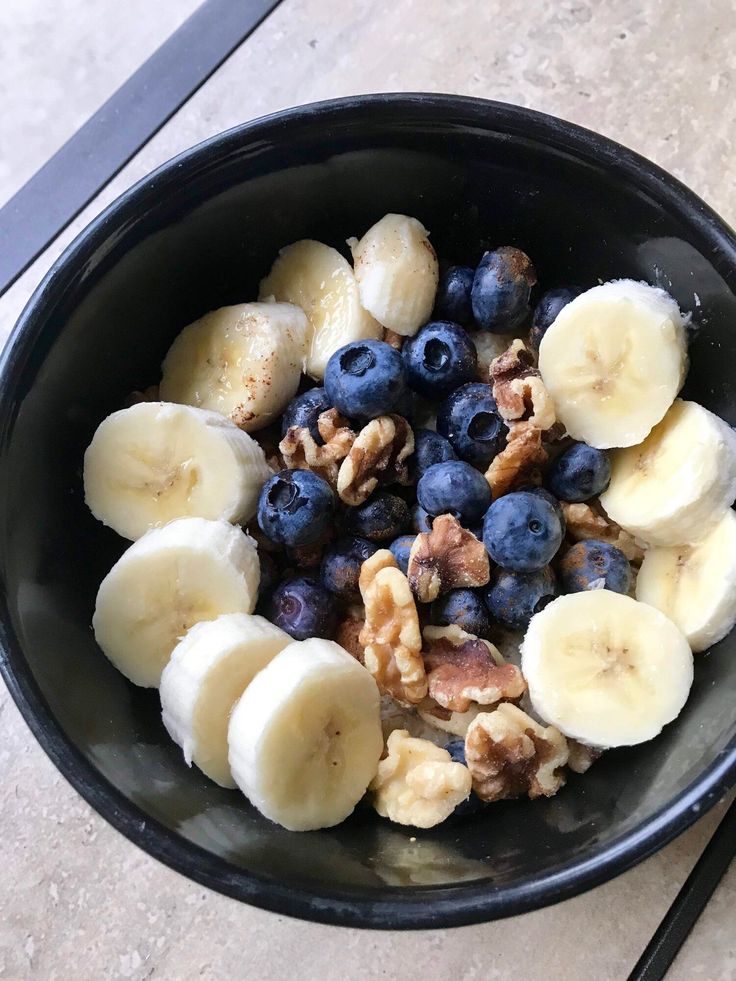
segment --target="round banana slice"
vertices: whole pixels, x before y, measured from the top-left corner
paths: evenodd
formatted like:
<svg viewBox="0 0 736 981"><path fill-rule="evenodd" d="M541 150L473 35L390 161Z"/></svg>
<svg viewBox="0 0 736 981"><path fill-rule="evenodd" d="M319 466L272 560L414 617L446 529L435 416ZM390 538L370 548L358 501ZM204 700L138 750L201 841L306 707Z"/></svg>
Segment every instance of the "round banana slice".
<svg viewBox="0 0 736 981"><path fill-rule="evenodd" d="M363 307L381 324L398 334L412 336L429 318L433 308L438 282L438 262L427 231L417 219L398 214L387 214L369 229L361 239L348 239L354 261L355 274Z"/></svg>
<svg viewBox="0 0 736 981"><path fill-rule="evenodd" d="M687 641L676 625L657 609L621 594L599 589L559 597L533 617L522 645L522 671L527 681L532 705L541 718L568 736L592 746L603 748L638 744L653 738L680 713L687 699L693 679L693 657Z"/></svg>
<svg viewBox="0 0 736 981"><path fill-rule="evenodd" d="M162 673L159 691L164 725L174 741L181 747L188 766L194 763L209 777L222 787L235 788L228 760L227 732L233 706L253 679L278 653L292 642L291 637L261 616L234 613L223 615L214 620L195 624L178 644Z"/></svg>
<svg viewBox="0 0 736 981"><path fill-rule="evenodd" d="M297 390L307 349L308 324L303 311L295 305L283 303L248 303L215 310L183 329L170 348L163 363L160 393L162 399L216 411L231 418L239 427L249 432L261 429L276 419Z"/></svg>
<svg viewBox="0 0 736 981"><path fill-rule="evenodd" d="M256 441L219 413L173 403L153 402L138 404L111 414L100 424L84 456L84 485L86 502L95 517L124 537L134 541L149 530L179 517L194 516L240 523L247 522L255 513L261 488L271 474L262 449Z"/></svg>
<svg viewBox="0 0 736 981"><path fill-rule="evenodd" d="M698 544L647 549L637 579L636 598L659 609L678 626L695 652L703 651L725 637L736 624L736 514L730 508L716 526Z"/></svg>
<svg viewBox="0 0 736 981"><path fill-rule="evenodd" d="M677 400L644 442L635 447L616 450L610 455L612 472L609 488L600 496L601 504L612 519L632 534L652 545L668 546L699 541L720 520L736 498L736 433L723 420L696 403Z"/></svg>
<svg viewBox="0 0 736 981"><path fill-rule="evenodd" d="M102 582L98 591L92 624L98 645L119 671L135 684L145 687L158 687L162 671L179 639L196 623L234 612L251 613L256 603L260 576L259 561L254 541L236 527L226 522L186 516L148 532L126 550Z"/></svg>
<svg viewBox="0 0 736 981"><path fill-rule="evenodd" d="M306 314L310 327L310 338L305 370L314 379L322 381L327 362L333 353L350 342L367 339L382 339L383 328L361 305L357 283L351 266L337 250L314 240L301 240L281 250L268 275L260 284L259 298L267 301L270 297L299 306Z"/></svg>
<svg viewBox="0 0 736 981"><path fill-rule="evenodd" d="M336 826L351 813L376 773L383 746L378 687L370 674L342 648L328 640L313 639L289 644L251 682L233 710L228 732L230 766L236 783L257 809L271 820L294 832Z"/></svg>
<svg viewBox="0 0 736 981"><path fill-rule="evenodd" d="M558 418L572 437L598 448L625 447L640 443L665 414L682 386L687 368L686 338L682 316L676 302L662 290L631 279L604 283L581 294L564 307L544 335L539 348L539 367L544 382L554 401Z"/></svg>

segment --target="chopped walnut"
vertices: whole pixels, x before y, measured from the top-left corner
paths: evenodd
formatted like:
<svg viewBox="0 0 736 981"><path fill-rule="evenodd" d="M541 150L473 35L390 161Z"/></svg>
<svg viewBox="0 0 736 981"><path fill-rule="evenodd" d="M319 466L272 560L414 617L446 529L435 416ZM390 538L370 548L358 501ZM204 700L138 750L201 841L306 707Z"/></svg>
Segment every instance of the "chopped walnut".
<svg viewBox="0 0 736 981"><path fill-rule="evenodd" d="M501 656L491 643L467 633L456 625L442 627L426 627L423 632L424 644L424 662L427 673L429 695L442 707L455 712L466 712L473 703L487 706L494 705L502 700L519 698L528 687L518 666L503 663Z"/></svg>
<svg viewBox="0 0 736 981"><path fill-rule="evenodd" d="M464 738L470 725L481 710L480 706L473 702L465 712L455 712L444 708L436 703L433 699L428 697L416 708L421 719L430 726L443 732L459 737Z"/></svg>
<svg viewBox="0 0 736 981"><path fill-rule="evenodd" d="M635 538L610 519L600 507L596 509L589 503L573 503L561 502L567 526L567 534L575 541L580 541L593 539L603 541L613 545L620 549L629 561L637 565L641 563L645 552Z"/></svg>
<svg viewBox="0 0 736 981"><path fill-rule="evenodd" d="M414 437L412 429L403 417L396 415L386 415L373 420L361 430L340 467L337 482L337 493L345 504L357 506L364 503L379 483L397 482L406 484L410 482L407 459L414 451Z"/></svg>
<svg viewBox="0 0 736 981"><path fill-rule="evenodd" d="M548 461L548 455L542 443L542 431L528 421L511 424L505 448L495 457L485 475L490 486L494 500L522 485L528 484L541 483L541 476L539 470Z"/></svg>
<svg viewBox="0 0 736 981"><path fill-rule="evenodd" d="M427 740L410 736L408 730L395 730L389 736L387 744L387 756L379 762L378 771L369 788L373 795L373 805L380 815L400 824L424 828L434 827L450 816L458 805L471 794L471 778L469 770L463 764L454 762L447 751Z"/></svg>
<svg viewBox="0 0 736 981"><path fill-rule="evenodd" d="M471 532L463 528L454 516L447 514L434 518L431 532L417 535L411 549L408 566L408 576L411 586L419 600L424 603L432 602L441 593L460 587L475 587L487 584L490 577L489 558L484 546Z"/></svg>
<svg viewBox="0 0 736 981"><path fill-rule="evenodd" d="M360 642L360 634L364 627L365 623L365 619L359 619L353 616L348 616L339 623L335 636L335 641L357 660L362 664L364 660L364 650L363 646Z"/></svg>
<svg viewBox="0 0 736 981"><path fill-rule="evenodd" d="M554 405L535 365L533 355L522 340L516 338L506 351L491 362L490 375L494 397L500 414L506 422L528 421L536 428L544 431L550 429L556 421Z"/></svg>
<svg viewBox="0 0 736 981"><path fill-rule="evenodd" d="M385 327L383 340L396 350L400 351L406 338L402 335L397 333Z"/></svg>
<svg viewBox="0 0 736 981"><path fill-rule="evenodd" d="M359 635L359 643L364 647L364 665L375 678L382 693L389 694L404 706L419 703L427 693L427 679L421 652L422 642L416 605L407 579L399 569L392 553L386 549L381 549L363 563L360 572L359 587L365 606L365 623Z"/></svg>
<svg viewBox="0 0 736 981"><path fill-rule="evenodd" d="M318 445L308 427L291 426L279 444L285 467L289 469L305 469L313 471L329 482L334 488L337 484L340 465L348 454L357 436L349 427L348 421L342 417L336 409L330 409L320 414L317 424L320 435L325 445Z"/></svg>
<svg viewBox="0 0 736 981"><path fill-rule="evenodd" d="M154 384L141 391L137 390L130 393L125 402L125 408L130 407L137 404L155 402L160 400L159 385Z"/></svg>
<svg viewBox="0 0 736 981"><path fill-rule="evenodd" d="M568 740L569 755L567 764L569 769L576 773L581 774L585 773L602 754L603 750L591 747L572 739Z"/></svg>
<svg viewBox="0 0 736 981"><path fill-rule="evenodd" d="M466 760L471 773L475 792L483 801L493 801L516 797L526 793L530 798L554 795L564 783L564 767L568 760L568 744L564 736L552 726L542 726L517 707L509 703L502 703L494 711L479 714L469 728L465 743Z"/></svg>

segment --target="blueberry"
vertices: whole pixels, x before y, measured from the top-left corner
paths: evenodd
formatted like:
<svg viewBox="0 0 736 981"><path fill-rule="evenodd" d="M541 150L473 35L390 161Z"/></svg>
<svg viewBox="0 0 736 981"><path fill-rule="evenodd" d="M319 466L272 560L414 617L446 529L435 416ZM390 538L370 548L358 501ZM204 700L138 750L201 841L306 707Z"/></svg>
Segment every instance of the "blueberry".
<svg viewBox="0 0 736 981"><path fill-rule="evenodd" d="M390 548L397 562L400 569L405 575L407 574L410 551L415 540L416 536L411 534L406 534L397 538L391 543Z"/></svg>
<svg viewBox="0 0 736 981"><path fill-rule="evenodd" d="M416 411L415 396L413 392L407 388L402 395L393 411L405 419L410 421L414 418Z"/></svg>
<svg viewBox="0 0 736 981"><path fill-rule="evenodd" d="M272 556L260 549L258 551L260 570L260 577L258 595L258 600L259 606L270 600L271 595L279 580L280 576L277 564Z"/></svg>
<svg viewBox="0 0 736 981"><path fill-rule="evenodd" d="M408 505L404 500L396 495L384 492L380 492L371 496L364 504L349 509L346 516L346 527L354 534L376 542L390 541L399 535L409 524L410 516Z"/></svg>
<svg viewBox="0 0 736 981"><path fill-rule="evenodd" d="M503 568L524 572L530 572L541 569L548 564L559 548L563 538L563 529L556 509L548 500L537 494L526 491L509 493L492 503L484 519L483 540L486 548L494 562Z"/></svg>
<svg viewBox="0 0 736 981"><path fill-rule="evenodd" d="M431 515L452 514L463 524L475 524L487 510L491 501L491 492L485 477L477 470L468 464L461 461L450 461L430 466L421 477L417 486L417 495L420 506Z"/></svg>
<svg viewBox="0 0 736 981"><path fill-rule="evenodd" d="M540 611L558 595L556 578L551 567L547 566L539 570L527 573L511 571L499 568L494 569L489 584L484 591L486 604L493 618L504 626L513 629L526 629L532 616Z"/></svg>
<svg viewBox="0 0 736 981"><path fill-rule="evenodd" d="M559 573L562 590L567 593L578 592L596 588L603 588L627 595L631 585L631 570L629 562L622 551L609 543L593 540L585 540L577 543L568 550L559 563Z"/></svg>
<svg viewBox="0 0 736 981"><path fill-rule="evenodd" d="M357 537L345 537L330 546L326 551L322 559L320 573L322 584L332 593L346 599L355 599L358 595L358 581L362 563L377 551L377 545L365 539Z"/></svg>
<svg viewBox="0 0 736 981"><path fill-rule="evenodd" d="M373 418L396 410L405 392L406 384L401 353L384 342L373 340L352 342L339 349L330 358L326 367L324 385L331 404L347 417Z"/></svg>
<svg viewBox="0 0 736 981"><path fill-rule="evenodd" d="M291 426L307 427L318 446L323 444L323 440L317 427L317 421L320 414L332 407L330 403L324 388L313 388L293 398L284 411L282 418L281 431L282 438Z"/></svg>
<svg viewBox="0 0 736 981"><path fill-rule="evenodd" d="M284 581L275 590L270 601L268 619L296 640L303 640L313 637L331 638L336 628L337 612L334 599L326 589L314 580L306 577L296 577Z"/></svg>
<svg viewBox="0 0 736 981"><path fill-rule="evenodd" d="M325 535L332 521L335 505L334 495L328 483L310 470L281 470L265 483L260 494L257 517L259 527L272 541L289 546L312 545Z"/></svg>
<svg viewBox="0 0 736 981"><path fill-rule="evenodd" d="M417 503L411 511L411 526L413 531L417 533L426 533L431 532L432 528L433 517L430 515Z"/></svg>
<svg viewBox="0 0 736 981"><path fill-rule="evenodd" d="M470 323L472 319L472 312L471 293L475 271L469 266L451 266L440 280L436 297L435 308L437 316L464 325Z"/></svg>
<svg viewBox="0 0 736 981"><path fill-rule="evenodd" d="M555 459L548 472L546 482L550 491L558 498L567 502L583 502L603 492L610 482L611 472L610 460L604 451L591 447L584 443L576 443Z"/></svg>
<svg viewBox="0 0 736 981"><path fill-rule="evenodd" d="M456 816L467 816L476 813L482 809L483 803L473 790L470 795L465 801L457 805L452 814ZM464 740L456 739L445 745L445 749L450 755L453 761L467 766L465 751Z"/></svg>
<svg viewBox="0 0 736 981"><path fill-rule="evenodd" d="M473 314L479 326L494 333L506 333L518 327L526 318L529 312L530 293L537 280L536 273L529 257L516 247L504 246L484 255L475 271L471 295Z"/></svg>
<svg viewBox="0 0 736 981"><path fill-rule="evenodd" d="M453 390L476 376L477 356L475 345L466 331L457 324L446 321L433 321L424 326L416 335L406 340L401 351L408 386L427 398L438 400L443 398Z"/></svg>
<svg viewBox="0 0 736 981"><path fill-rule="evenodd" d="M459 388L442 402L437 413L437 431L448 440L460 458L485 469L502 448L508 431L499 413L489 385L482 383L468 383Z"/></svg>
<svg viewBox="0 0 736 981"><path fill-rule="evenodd" d="M530 345L534 350L538 350L542 337L564 307L583 291L577 287L564 287L549 290L542 295L534 311L531 329L529 335Z"/></svg>
<svg viewBox="0 0 736 981"><path fill-rule="evenodd" d="M479 594L471 589L459 588L450 591L433 602L430 608L430 615L431 623L440 626L455 624L467 632L479 637L488 637L490 630L490 622L487 608Z"/></svg>
<svg viewBox="0 0 736 981"><path fill-rule="evenodd" d="M566 530L566 520L563 509L559 501L550 491L543 487L525 485L517 489L520 491L524 491L538 495L548 501L555 508L562 526L563 536Z"/></svg>
<svg viewBox="0 0 736 981"><path fill-rule="evenodd" d="M417 429L414 433L415 449L409 460L410 473L415 480L419 479L428 468L435 464L457 459L455 452L449 442L442 436L434 431L426 429Z"/></svg>

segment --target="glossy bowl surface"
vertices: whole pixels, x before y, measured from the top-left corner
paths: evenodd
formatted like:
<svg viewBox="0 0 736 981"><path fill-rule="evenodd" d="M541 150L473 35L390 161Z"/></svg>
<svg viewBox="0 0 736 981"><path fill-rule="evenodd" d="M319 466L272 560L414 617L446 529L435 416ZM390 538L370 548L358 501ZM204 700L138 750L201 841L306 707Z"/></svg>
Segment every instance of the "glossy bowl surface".
<svg viewBox="0 0 736 981"><path fill-rule="evenodd" d="M736 420L736 241L730 229L696 196L654 165L598 135L526 109L450 96L403 95L356 98L291 110L232 129L170 161L123 195L79 236L33 295L2 358L0 400L1 669L13 696L45 751L80 793L113 825L154 856L208 887L265 908L318 921L378 928L437 927L494 919L554 902L602 882L651 853L681 831L733 784L736 767L736 633L697 660L696 681L686 709L658 740L634 749L611 752L551 800L499 803L480 816L422 832L390 825L363 808L338 829L295 835L264 821L237 793L221 790L185 764L160 723L157 694L130 686L97 650L89 625L97 586L125 545L91 518L84 505L80 478L83 451L99 421L132 391L158 381L160 360L180 328L212 308L253 298L279 247L306 236L339 246L389 211L406 212L423 220L442 259L473 264L487 247L509 242L532 255L543 288L632 276L665 286L693 316L692 366L685 392L734 424Z"/></svg>

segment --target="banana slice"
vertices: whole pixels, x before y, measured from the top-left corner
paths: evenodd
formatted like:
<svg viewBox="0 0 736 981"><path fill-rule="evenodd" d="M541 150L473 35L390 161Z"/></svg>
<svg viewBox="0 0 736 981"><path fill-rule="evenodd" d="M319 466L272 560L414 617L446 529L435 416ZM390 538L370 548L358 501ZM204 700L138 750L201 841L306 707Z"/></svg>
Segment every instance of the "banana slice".
<svg viewBox="0 0 736 981"><path fill-rule="evenodd" d="M427 231L417 219L397 214L387 214L369 229L361 239L348 239L354 261L355 274L363 307L381 324L398 334L412 337L430 317L434 303L438 282L438 262Z"/></svg>
<svg viewBox="0 0 736 981"><path fill-rule="evenodd" d="M307 347L308 324L303 311L295 305L282 303L248 303L215 310L185 328L174 341L163 362L160 394L162 399L216 411L228 416L241 428L248 432L261 429L276 419L297 390Z"/></svg>
<svg viewBox="0 0 736 981"><path fill-rule="evenodd" d="M261 616L234 613L223 615L214 620L195 624L178 644L162 673L159 692L161 700L163 722L172 739L182 748L187 765L194 763L209 777L222 787L235 788L228 760L227 730L233 706L253 679L278 653L292 642L291 637Z"/></svg>
<svg viewBox="0 0 736 981"><path fill-rule="evenodd" d="M571 436L598 448L625 447L640 443L665 414L681 387L687 370L686 336L682 316L676 302L664 291L634 280L618 280L585 291L564 307L544 335L539 348L539 367L544 382L553 399L558 416Z"/></svg>
<svg viewBox="0 0 736 981"><path fill-rule="evenodd" d="M256 603L260 574L256 544L238 528L224 521L213 521L196 517L185 517L148 532L126 550L99 586L92 624L98 645L119 671L135 684L145 687L158 687L162 671L179 639L196 623L234 612L251 613Z"/></svg>
<svg viewBox="0 0 736 981"><path fill-rule="evenodd" d="M666 546L697 542L720 520L736 498L736 432L721 419L696 403L677 400L666 415L641 445L615 451L611 455L612 474L609 487L600 497L601 504L612 519L632 534L652 545Z"/></svg>
<svg viewBox="0 0 736 981"><path fill-rule="evenodd" d="M260 284L260 299L266 300L270 297L298 305L306 314L310 327L310 339L305 371L314 379L323 380L327 362L332 354L347 343L365 339L382 339L383 328L361 305L357 283L351 266L337 250L314 240L301 240L281 250L268 275Z"/></svg>
<svg viewBox="0 0 736 981"><path fill-rule="evenodd" d="M352 657L332 641L313 639L288 645L251 681L232 713L228 732L230 766L236 783L255 807L271 820L294 832L334 826L344 820L353 810L376 773L383 746L378 687L370 674Z"/></svg>
<svg viewBox="0 0 736 981"><path fill-rule="evenodd" d="M664 725L675 719L685 704L693 679L693 656L685 638L676 625L657 609L624 595L601 589L560 596L532 618L522 645L522 671L528 683L532 705L541 718L568 736L600 748L639 744L656 736Z"/></svg>
<svg viewBox="0 0 736 981"><path fill-rule="evenodd" d="M698 544L661 548L651 548L646 552L637 578L636 589L637 599L658 609L672 620L684 634L694 652L703 651L723 638L736 625L736 513L729 509L719 523Z"/></svg>
<svg viewBox="0 0 736 981"><path fill-rule="evenodd" d="M249 521L255 513L261 488L271 474L262 449L256 441L219 413L171 403L153 402L138 404L111 414L100 424L84 456L84 486L86 503L96 518L125 538L135 540L151 528L160 526L178 517L194 516L240 523Z"/></svg>

